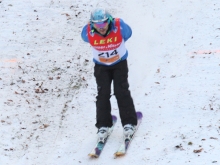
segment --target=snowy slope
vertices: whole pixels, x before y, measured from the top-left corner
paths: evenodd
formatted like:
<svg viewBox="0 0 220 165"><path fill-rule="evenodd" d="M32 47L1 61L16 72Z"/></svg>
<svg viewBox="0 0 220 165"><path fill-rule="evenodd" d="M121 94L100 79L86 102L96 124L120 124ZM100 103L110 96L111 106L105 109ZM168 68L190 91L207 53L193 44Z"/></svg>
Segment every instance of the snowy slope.
<svg viewBox="0 0 220 165"><path fill-rule="evenodd" d="M74 1L66 0L27 0L15 1L0 0L0 21L1 25L0 40L0 65L1 69L0 78L0 165L55 165L90 164L98 165L107 164L126 165L130 164L171 165L180 165L184 164L199 165L220 164L219 152L220 148L220 98L219 94L220 88L220 15L220 4L219 0L206 1L202 0L154 0L106 1L78 0ZM99 159L89 159L87 155L91 150L96 140L95 115L95 106L96 86L93 74L93 66L90 46L82 41L80 36L81 28L88 22L90 11L98 6L107 8L116 17L120 17L132 27L133 34L126 44L129 51L129 80L131 93L137 110L143 112L144 118L126 156L118 159L113 159L113 154L119 146L122 136L122 128L119 120L102 154ZM112 113L119 117L117 104L114 96L112 96Z"/></svg>

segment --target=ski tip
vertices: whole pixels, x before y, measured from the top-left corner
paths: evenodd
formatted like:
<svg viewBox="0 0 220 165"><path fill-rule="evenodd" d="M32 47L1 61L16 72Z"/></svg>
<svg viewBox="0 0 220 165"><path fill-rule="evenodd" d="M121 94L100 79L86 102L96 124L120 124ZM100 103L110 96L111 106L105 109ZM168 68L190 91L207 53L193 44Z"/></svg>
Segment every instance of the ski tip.
<svg viewBox="0 0 220 165"><path fill-rule="evenodd" d="M139 112L136 112L138 120L139 118L140 120L143 116L142 112L138 111Z"/></svg>
<svg viewBox="0 0 220 165"><path fill-rule="evenodd" d="M87 155L91 158L98 158L99 156L95 154L89 154Z"/></svg>
<svg viewBox="0 0 220 165"><path fill-rule="evenodd" d="M125 155L125 153L121 152L117 152L114 154L114 158L120 157Z"/></svg>

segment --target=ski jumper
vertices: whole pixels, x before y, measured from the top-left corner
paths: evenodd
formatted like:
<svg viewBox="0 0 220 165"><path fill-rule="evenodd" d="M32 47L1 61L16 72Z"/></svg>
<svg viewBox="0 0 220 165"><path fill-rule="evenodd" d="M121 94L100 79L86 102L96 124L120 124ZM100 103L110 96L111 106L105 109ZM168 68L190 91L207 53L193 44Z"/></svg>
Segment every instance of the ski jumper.
<svg viewBox="0 0 220 165"><path fill-rule="evenodd" d="M111 105L110 101L111 93L111 84L113 81L114 93L117 100L121 121L123 126L129 124L137 125L137 118L133 101L129 90L127 58L128 54L127 50L125 46L125 41L130 37L127 33L123 34L124 29L131 33L130 27L126 24L120 18L115 18L112 23L111 21L109 34L105 37L94 31L90 25L86 25L83 29L82 34L81 34L84 41L89 42L92 47L93 57L93 61L95 62L94 71L94 75L96 79L98 93L96 99L96 128L107 127L112 127Z"/></svg>

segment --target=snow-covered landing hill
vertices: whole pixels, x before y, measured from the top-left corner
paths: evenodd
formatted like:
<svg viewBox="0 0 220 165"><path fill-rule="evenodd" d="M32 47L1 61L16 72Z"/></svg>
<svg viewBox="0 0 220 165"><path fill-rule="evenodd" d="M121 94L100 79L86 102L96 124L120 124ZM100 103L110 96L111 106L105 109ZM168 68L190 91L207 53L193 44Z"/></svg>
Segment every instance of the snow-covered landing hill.
<svg viewBox="0 0 220 165"><path fill-rule="evenodd" d="M220 95L220 71L220 4L219 0L206 1L202 0L154 0L106 1L78 0L74 1L66 0L61 1L55 0L0 0L0 22L1 26L0 39L0 89L0 165L53 165L92 164L97 165L110 164L126 165L130 164L151 165L199 165L220 164L219 152L220 148ZM90 13L96 6L107 8L116 17L120 17L132 27L133 34L126 44L129 51L129 76L130 88L137 110L142 111L144 116L142 124L135 137L126 156L119 159L113 159L113 154L116 150L122 138L122 128L119 120L100 158L93 160L89 159L87 155L93 147L96 140L95 115L95 106L96 86L93 74L93 66L90 46L82 41L80 36L81 28L88 22ZM112 96L112 113L119 117L117 104L114 96Z"/></svg>

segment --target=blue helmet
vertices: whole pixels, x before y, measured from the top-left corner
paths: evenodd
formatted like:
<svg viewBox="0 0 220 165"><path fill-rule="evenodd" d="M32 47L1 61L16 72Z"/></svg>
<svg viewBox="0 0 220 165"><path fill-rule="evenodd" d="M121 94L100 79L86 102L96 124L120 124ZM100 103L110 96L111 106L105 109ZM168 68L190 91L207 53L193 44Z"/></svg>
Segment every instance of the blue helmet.
<svg viewBox="0 0 220 165"><path fill-rule="evenodd" d="M104 22L105 21L112 18L111 14L104 9L95 9L91 14L90 21L94 23Z"/></svg>

